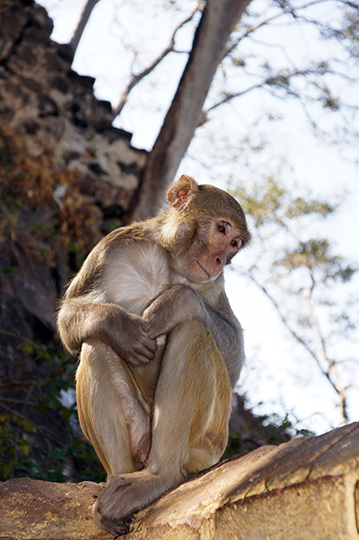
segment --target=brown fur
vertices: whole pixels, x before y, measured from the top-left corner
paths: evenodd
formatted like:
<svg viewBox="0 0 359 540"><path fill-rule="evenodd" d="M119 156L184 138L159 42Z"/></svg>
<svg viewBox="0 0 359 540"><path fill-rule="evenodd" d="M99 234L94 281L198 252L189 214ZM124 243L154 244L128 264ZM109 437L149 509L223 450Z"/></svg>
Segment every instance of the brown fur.
<svg viewBox="0 0 359 540"><path fill-rule="evenodd" d="M128 530L127 518L191 474L209 467L218 461L226 446L232 389L238 378L244 354L241 328L230 307L224 291L222 269L249 239L249 234L243 212L237 201L224 192L212 186L198 186L191 177L183 176L168 190L169 207L159 216L113 232L99 242L90 254L66 292L58 318L59 331L65 346L72 352L80 351L80 362L77 374L77 399L80 422L86 435L92 443L109 476L106 490L94 506L94 515L99 524L114 534L120 534Z"/></svg>

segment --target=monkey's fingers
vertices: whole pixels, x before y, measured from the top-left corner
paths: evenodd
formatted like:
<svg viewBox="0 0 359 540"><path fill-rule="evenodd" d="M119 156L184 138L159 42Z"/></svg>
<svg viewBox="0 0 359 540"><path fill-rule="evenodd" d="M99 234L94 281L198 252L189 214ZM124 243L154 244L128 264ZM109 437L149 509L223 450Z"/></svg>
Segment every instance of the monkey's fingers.
<svg viewBox="0 0 359 540"><path fill-rule="evenodd" d="M157 348L157 340L154 338L148 335L146 335L146 339L144 341L144 346L153 354L156 352Z"/></svg>
<svg viewBox="0 0 359 540"><path fill-rule="evenodd" d="M142 318L139 318L139 323L143 331L147 334L150 330L150 326L149 322Z"/></svg>
<svg viewBox="0 0 359 540"><path fill-rule="evenodd" d="M137 345L134 350L134 354L140 363L149 363L154 357L157 347L156 342L151 342L151 344L137 344Z"/></svg>

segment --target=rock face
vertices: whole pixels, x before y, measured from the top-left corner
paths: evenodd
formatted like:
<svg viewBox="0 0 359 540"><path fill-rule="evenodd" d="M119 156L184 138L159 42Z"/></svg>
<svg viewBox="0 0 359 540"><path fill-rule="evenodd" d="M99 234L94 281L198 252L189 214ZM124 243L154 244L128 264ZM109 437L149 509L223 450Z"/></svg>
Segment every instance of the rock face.
<svg viewBox="0 0 359 540"><path fill-rule="evenodd" d="M241 458L229 461L183 484L137 514L130 533L125 537L129 540L189 540L193 539L220 540L347 540L359 539L359 422L313 438L303 437L278 446L265 446ZM54 484L26 479L5 481L0 487L0 504L1 510L0 539L13 540L55 540L108 539L113 537L97 528L91 518L90 506L103 487L92 483L72 484Z"/></svg>
<svg viewBox="0 0 359 540"><path fill-rule="evenodd" d="M130 219L147 153L131 147L130 134L112 127L111 104L96 99L93 94L93 78L78 75L71 69L72 59L69 47L51 42L52 22L44 9L32 0L0 0L0 293L0 359L1 399L12 403L12 413L7 415L11 422L18 414L33 426L46 426L47 442L39 432L31 432L32 459L41 468L45 460L42 455L60 444L65 452L71 445L60 410L50 412L38 407L41 396L41 381L52 380L54 364L45 361L41 351L50 350L62 356L62 349L54 337L57 305L66 285L87 254L102 236ZM35 381L30 387L29 380Z"/></svg>
<svg viewBox="0 0 359 540"><path fill-rule="evenodd" d="M112 116L110 103L94 99L92 88L95 79L79 75L71 70L72 57L68 46L55 44L49 38L52 28L52 22L44 9L30 0L13 0L0 3L0 103L1 129L8 135L13 135L23 144L23 150L29 157L45 161L49 154L59 169L72 171L79 175L82 191L94 196L104 206L118 205L126 212L139 182L139 175L146 162L146 153L130 146L130 134L112 127Z"/></svg>

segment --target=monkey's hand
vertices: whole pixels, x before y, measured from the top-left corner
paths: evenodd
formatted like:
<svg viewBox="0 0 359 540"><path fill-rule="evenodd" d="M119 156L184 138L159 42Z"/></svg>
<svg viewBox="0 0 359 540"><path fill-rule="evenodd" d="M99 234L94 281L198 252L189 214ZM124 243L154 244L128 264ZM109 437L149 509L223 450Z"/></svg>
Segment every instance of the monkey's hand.
<svg viewBox="0 0 359 540"><path fill-rule="evenodd" d="M155 338L160 335L168 333L177 325L183 322L196 319L208 324L208 313L204 301L198 293L190 287L183 284L178 284L167 290L155 299L149 307L143 312L143 318L150 324L150 329L148 334L151 338Z"/></svg>
<svg viewBox="0 0 359 540"><path fill-rule="evenodd" d="M150 324L142 318L128 312L119 306L111 303L93 303L84 301L80 299L70 299L64 303L59 314L58 321L61 337L68 350L75 354L80 350L82 343L91 340L98 340L108 345L125 361L130 365L137 366L149 363L153 359L157 346L155 339L150 334Z"/></svg>
<svg viewBox="0 0 359 540"><path fill-rule="evenodd" d="M147 364L152 360L157 347L156 340L150 336L150 324L142 318L129 313L124 310L118 310L113 318L113 313L108 316L104 326L104 331L106 340L116 353L131 366L139 366Z"/></svg>

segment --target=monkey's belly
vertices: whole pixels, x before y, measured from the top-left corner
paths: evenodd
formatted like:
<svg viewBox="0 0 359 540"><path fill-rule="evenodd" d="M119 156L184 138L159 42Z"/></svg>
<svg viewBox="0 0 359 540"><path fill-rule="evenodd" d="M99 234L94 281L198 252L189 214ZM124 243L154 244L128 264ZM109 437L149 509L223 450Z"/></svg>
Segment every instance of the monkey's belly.
<svg viewBox="0 0 359 540"><path fill-rule="evenodd" d="M139 315L141 315L146 307L162 292L171 286L170 273L167 256L165 250L159 246L149 242L137 242L128 246L125 246L115 253L111 262L107 267L102 287L105 295L105 300L109 302L113 302L119 305L129 312Z"/></svg>

